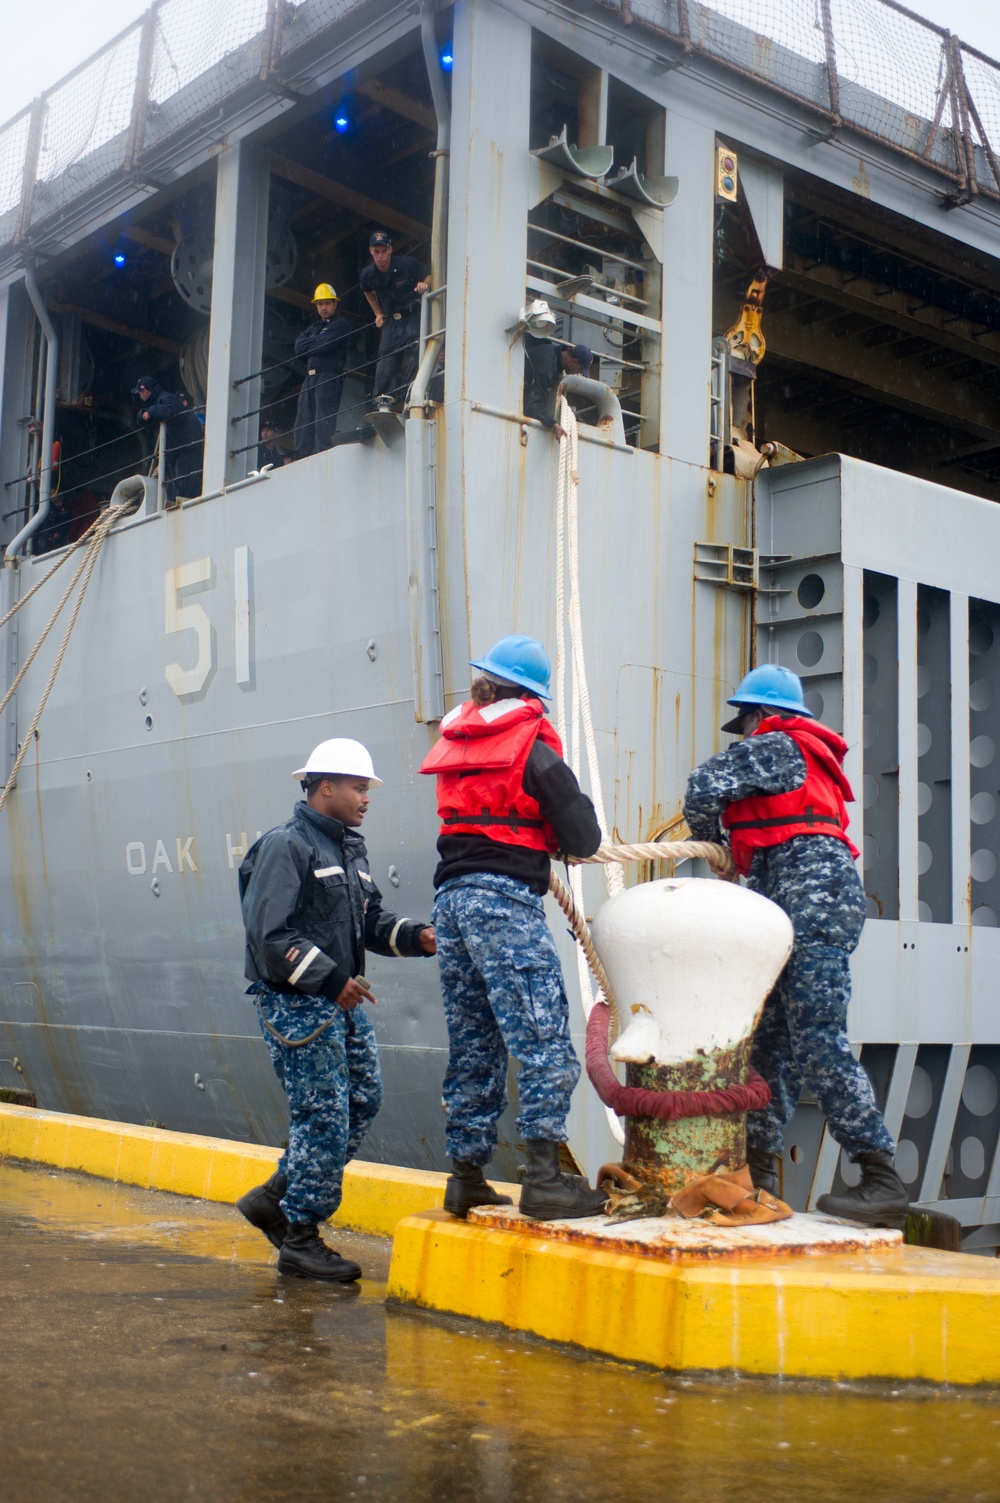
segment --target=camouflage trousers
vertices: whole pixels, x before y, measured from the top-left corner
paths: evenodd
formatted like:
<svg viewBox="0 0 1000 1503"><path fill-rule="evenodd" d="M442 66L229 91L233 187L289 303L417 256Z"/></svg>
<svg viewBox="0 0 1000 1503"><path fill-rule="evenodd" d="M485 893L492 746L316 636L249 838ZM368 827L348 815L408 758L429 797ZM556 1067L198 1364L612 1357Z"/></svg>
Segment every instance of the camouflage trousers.
<svg viewBox="0 0 1000 1503"><path fill-rule="evenodd" d="M447 1114L446 1144L449 1156L482 1166L490 1162L497 1145L497 1122L507 1104L506 1084L508 1052L519 1061L517 1127L522 1139L566 1141L566 1115L581 1070L570 1039L568 1004L559 959L545 918L542 899L524 884L503 875L480 873L447 881L438 892L433 915L450 1050L443 1091Z"/></svg>
<svg viewBox="0 0 1000 1503"><path fill-rule="evenodd" d="M287 1179L287 1191L280 1205L290 1223L322 1223L340 1207L344 1166L357 1152L382 1103L383 1091L378 1049L372 1024L360 1005L349 1014L325 997L275 991L258 981L248 991L255 996L262 1017L287 1040L302 1039L329 1019L333 1020L315 1040L300 1047L287 1047L261 1024L273 1066L288 1098L290 1117L288 1147L277 1166Z"/></svg>
<svg viewBox="0 0 1000 1503"><path fill-rule="evenodd" d="M773 1097L768 1107L747 1117L747 1145L775 1154L783 1152L782 1131L797 1107L804 1085L813 1093L835 1139L852 1159L865 1152L895 1152L895 1146L878 1109L868 1076L851 1051L846 1029L851 987L849 957L858 944L865 917L864 893L847 846L830 837L802 836L756 855L749 885L781 906L792 921L795 937L794 951L765 1005L755 1036L751 1063L767 1081Z"/></svg>

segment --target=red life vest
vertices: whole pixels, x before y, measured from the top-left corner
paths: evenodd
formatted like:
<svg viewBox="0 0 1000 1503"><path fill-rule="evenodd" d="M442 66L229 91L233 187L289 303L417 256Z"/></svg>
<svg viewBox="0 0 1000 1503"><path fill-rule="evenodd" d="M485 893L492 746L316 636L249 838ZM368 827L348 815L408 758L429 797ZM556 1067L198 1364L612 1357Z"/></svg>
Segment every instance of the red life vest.
<svg viewBox="0 0 1000 1503"><path fill-rule="evenodd" d="M822 724L803 717L770 716L761 722L754 735L780 732L789 736L804 754L807 771L803 785L789 793L753 796L731 802L720 820L729 833L733 861L743 876L749 873L755 851L785 842L793 836L803 834L824 835L843 840L855 858L860 854L847 835L848 817L845 804L855 798L841 767L848 746L841 736Z"/></svg>
<svg viewBox="0 0 1000 1503"><path fill-rule="evenodd" d="M506 698L484 706L467 701L444 717L441 724L441 736L420 767L420 773L437 775L437 796L442 835L480 835L502 844L521 846L554 854L558 848L556 834L543 818L538 803L525 792L521 779L531 749L538 737L561 757L562 747L558 735L545 717L544 706L535 698Z"/></svg>

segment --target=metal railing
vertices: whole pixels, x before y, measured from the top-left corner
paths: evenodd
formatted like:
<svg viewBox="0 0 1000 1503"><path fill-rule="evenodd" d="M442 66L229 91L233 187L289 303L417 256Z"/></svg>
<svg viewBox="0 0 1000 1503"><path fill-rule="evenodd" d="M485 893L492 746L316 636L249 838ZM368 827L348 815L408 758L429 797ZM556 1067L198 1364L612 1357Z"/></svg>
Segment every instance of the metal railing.
<svg viewBox="0 0 1000 1503"><path fill-rule="evenodd" d="M139 181L150 154L217 112L230 99L256 89L264 95L282 81L289 59L369 0L218 0L209 7L200 0L155 0L142 17L0 127L0 247L30 242L32 231L107 179L122 174Z"/></svg>
<svg viewBox="0 0 1000 1503"><path fill-rule="evenodd" d="M679 67L689 58L705 58L799 104L829 132L846 129L923 164L948 181L954 203L966 202L978 193L1000 199L1000 63L891 0L715 0L710 7L693 0L598 0L626 23L669 42ZM370 0L220 0L212 7L195 0L156 0L144 16L0 128L0 247L28 243L41 226L107 179L123 174L138 180L156 150L217 113L227 101L254 89L272 91L305 47Z"/></svg>
<svg viewBox="0 0 1000 1503"><path fill-rule="evenodd" d="M707 59L801 106L831 134L845 129L932 169L950 183L950 202L967 203L979 193L1000 200L1000 161L993 145L1000 142L1000 63L893 0L712 0L711 7L692 0L597 0L628 24L676 44L676 66L693 57Z"/></svg>

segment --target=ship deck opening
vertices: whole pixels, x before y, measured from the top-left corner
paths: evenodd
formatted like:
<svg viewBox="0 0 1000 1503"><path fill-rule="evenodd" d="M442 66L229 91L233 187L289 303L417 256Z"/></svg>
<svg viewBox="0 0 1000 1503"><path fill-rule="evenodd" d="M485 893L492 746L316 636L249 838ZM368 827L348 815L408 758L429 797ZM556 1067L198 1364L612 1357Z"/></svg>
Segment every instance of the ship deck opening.
<svg viewBox="0 0 1000 1503"><path fill-rule="evenodd" d="M791 172L784 177L784 266L769 277L761 320L767 348L755 380L756 445L775 439L806 457L835 451L997 501L1000 497L1000 261L978 256L944 235L922 227L874 203L864 204L828 184ZM717 206L713 330L722 337L738 319L743 296L759 265L760 251L743 201Z"/></svg>

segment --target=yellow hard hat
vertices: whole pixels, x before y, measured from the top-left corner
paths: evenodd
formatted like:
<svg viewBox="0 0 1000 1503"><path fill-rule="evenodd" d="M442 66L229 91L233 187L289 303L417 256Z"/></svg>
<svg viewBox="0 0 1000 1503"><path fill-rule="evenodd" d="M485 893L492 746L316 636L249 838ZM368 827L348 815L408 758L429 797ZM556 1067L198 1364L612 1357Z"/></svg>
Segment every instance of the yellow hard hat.
<svg viewBox="0 0 1000 1503"><path fill-rule="evenodd" d="M337 292L330 284L325 282L318 285L312 298L312 302L316 303L320 301L331 301L335 302L339 301Z"/></svg>

